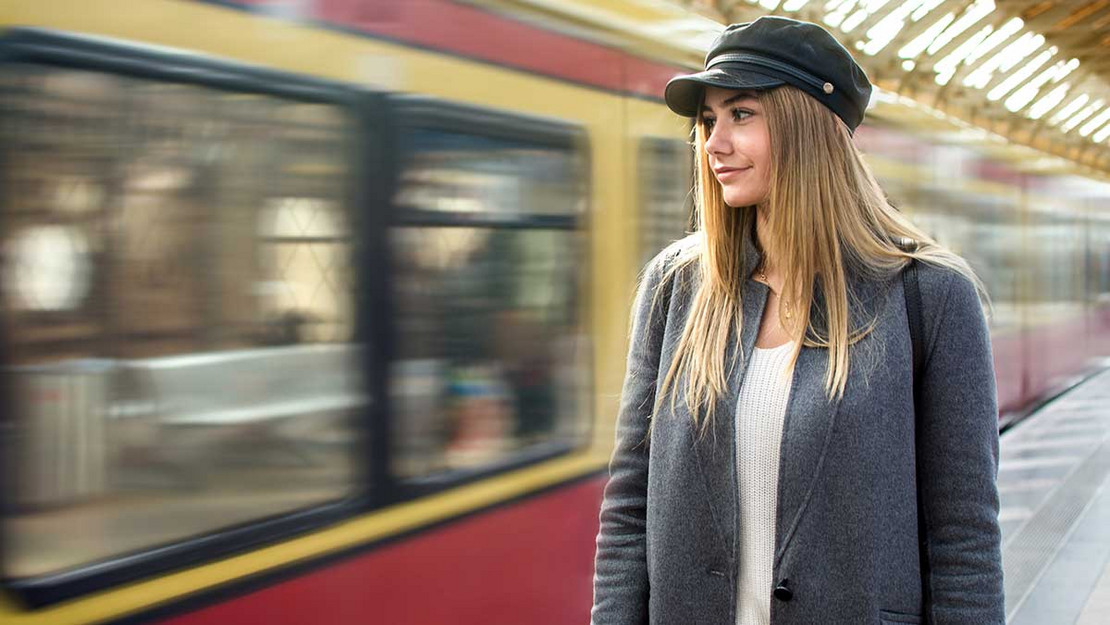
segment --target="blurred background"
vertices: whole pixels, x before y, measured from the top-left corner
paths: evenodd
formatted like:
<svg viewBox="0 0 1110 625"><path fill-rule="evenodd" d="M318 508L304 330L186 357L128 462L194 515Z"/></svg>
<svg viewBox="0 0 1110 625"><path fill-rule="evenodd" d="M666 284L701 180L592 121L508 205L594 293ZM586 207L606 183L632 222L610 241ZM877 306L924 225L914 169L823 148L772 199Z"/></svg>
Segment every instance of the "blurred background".
<svg viewBox="0 0 1110 625"><path fill-rule="evenodd" d="M10 0L0 5L0 572L1 623L569 623L589 620L594 540L624 368L632 292L643 263L690 230L692 159L689 122L670 113L660 98L669 77L701 67L705 49L723 25L773 13L822 23L854 52L877 88L856 139L891 200L925 230L969 260L988 287L1002 429L1103 366L1110 353L1110 2L1103 0L397 0ZM1004 533L1021 529L1021 515L1002 518Z"/></svg>

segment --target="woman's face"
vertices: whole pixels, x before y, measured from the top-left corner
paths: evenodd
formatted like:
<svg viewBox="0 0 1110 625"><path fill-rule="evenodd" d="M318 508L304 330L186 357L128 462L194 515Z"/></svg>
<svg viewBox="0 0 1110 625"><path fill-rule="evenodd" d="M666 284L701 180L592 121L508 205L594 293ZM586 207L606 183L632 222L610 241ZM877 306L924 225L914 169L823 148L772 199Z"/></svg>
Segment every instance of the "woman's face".
<svg viewBox="0 0 1110 625"><path fill-rule="evenodd" d="M731 207L751 206L763 203L768 198L771 166L769 133L764 111L754 92L733 90L707 86L701 114L706 134L705 148L709 163L722 187L724 201Z"/></svg>

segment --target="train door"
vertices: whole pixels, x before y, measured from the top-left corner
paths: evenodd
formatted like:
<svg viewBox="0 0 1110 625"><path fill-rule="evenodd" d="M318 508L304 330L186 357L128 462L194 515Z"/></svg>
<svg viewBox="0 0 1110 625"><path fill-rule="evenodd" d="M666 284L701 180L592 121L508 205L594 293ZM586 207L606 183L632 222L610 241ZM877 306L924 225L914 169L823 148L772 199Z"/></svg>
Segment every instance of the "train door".
<svg viewBox="0 0 1110 625"><path fill-rule="evenodd" d="M34 31L15 31L0 42L0 222L3 286L0 309L3 379L3 576L9 588L30 606L48 604L277 540L376 505L373 423L385 372L373 368L373 329L382 325L380 309L367 304L381 272L365 271L385 244L379 219L391 193L385 99L348 86L173 52Z"/></svg>

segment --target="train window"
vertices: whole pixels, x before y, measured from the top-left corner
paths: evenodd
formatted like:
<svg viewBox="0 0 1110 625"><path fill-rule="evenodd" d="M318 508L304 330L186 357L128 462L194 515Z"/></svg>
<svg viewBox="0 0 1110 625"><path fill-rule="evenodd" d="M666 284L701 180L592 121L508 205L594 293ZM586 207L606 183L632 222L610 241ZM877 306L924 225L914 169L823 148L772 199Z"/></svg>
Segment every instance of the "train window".
<svg viewBox="0 0 1110 625"><path fill-rule="evenodd" d="M645 265L651 258L670 243L683 237L692 229L691 219L693 207L693 151L686 142L659 138L649 138L641 141L639 153L640 164L638 169L640 194L641 265Z"/></svg>
<svg viewBox="0 0 1110 625"><path fill-rule="evenodd" d="M527 124L511 139L501 124L498 134L414 125L405 136L412 153L402 173L395 228L391 237L396 330L391 389L394 430L393 471L404 480L437 479L500 466L549 450L563 449L578 442L588 421L588 359L580 289L586 266L584 239L579 217L586 203L583 153L567 130L550 130L544 141L530 141Z"/></svg>
<svg viewBox="0 0 1110 625"><path fill-rule="evenodd" d="M4 375L14 408L7 417L15 432L3 454L13 496L5 513L3 574L10 579L41 576L343 498L360 488L355 454L359 433L351 416L368 401L362 388L351 258L356 246L349 193L352 120L334 105L45 65L11 63L1 69L0 231Z"/></svg>
<svg viewBox="0 0 1110 625"><path fill-rule="evenodd" d="M1031 213L1028 222L1032 236L1037 243L1035 253L1029 259L1027 268L1033 278L1028 316L1033 325L1051 324L1081 326L1087 298L1084 283L1085 223L1072 201L1064 192L1058 199L1038 205Z"/></svg>
<svg viewBox="0 0 1110 625"><path fill-rule="evenodd" d="M913 221L930 235L965 259L986 287L991 299L991 327L996 330L1017 326L1020 322L1019 293L1019 281L1022 253L1022 225L1020 219L1018 196L1007 194L956 194L940 189L926 195L925 209L913 214Z"/></svg>
<svg viewBox="0 0 1110 625"><path fill-rule="evenodd" d="M402 173L402 187L397 201L398 205L420 211L428 211L482 220L525 220L530 217L555 217L576 215L585 208L579 175L580 163L575 153L543 145L536 145L514 138L491 137L437 129L415 128L405 135L411 161Z"/></svg>
<svg viewBox="0 0 1110 625"><path fill-rule="evenodd" d="M906 149L913 149L925 167L928 177L907 186L907 197L915 208L910 216L916 225L939 242L964 258L986 287L991 299L991 328L996 331L1016 328L1021 322L1020 294L1023 251L1023 225L1021 219L1021 188L1017 185L985 184L977 188L977 172L982 157L967 147L947 145L914 147L910 142ZM894 133L898 131L885 129L883 133Z"/></svg>
<svg viewBox="0 0 1110 625"><path fill-rule="evenodd" d="M1100 215L1091 218L1089 233L1088 257L1089 297L1100 308L1110 307L1110 220Z"/></svg>
<svg viewBox="0 0 1110 625"><path fill-rule="evenodd" d="M966 254L965 257L987 288L991 298L992 311L990 322L992 329L1016 328L1020 325L1022 253L1024 244L1018 204L1010 204L1008 213L996 213L993 219L986 219L976 222L974 235L977 242L977 252Z"/></svg>

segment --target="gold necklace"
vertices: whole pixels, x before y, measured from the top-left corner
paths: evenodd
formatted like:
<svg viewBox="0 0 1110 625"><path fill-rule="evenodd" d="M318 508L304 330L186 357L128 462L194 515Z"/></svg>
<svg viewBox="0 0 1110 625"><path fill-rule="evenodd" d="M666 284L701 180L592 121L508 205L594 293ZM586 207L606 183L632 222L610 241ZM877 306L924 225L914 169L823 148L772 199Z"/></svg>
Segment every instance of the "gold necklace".
<svg viewBox="0 0 1110 625"><path fill-rule="evenodd" d="M792 308L789 302L782 298L780 293L776 292L772 287L762 267L757 269L759 275L760 281L764 283L772 293L780 296L780 302L782 305L785 319L790 320L792 317Z"/></svg>

